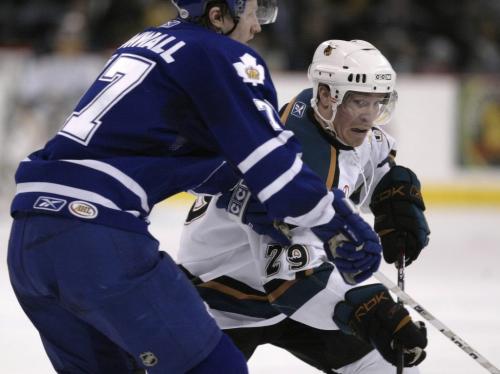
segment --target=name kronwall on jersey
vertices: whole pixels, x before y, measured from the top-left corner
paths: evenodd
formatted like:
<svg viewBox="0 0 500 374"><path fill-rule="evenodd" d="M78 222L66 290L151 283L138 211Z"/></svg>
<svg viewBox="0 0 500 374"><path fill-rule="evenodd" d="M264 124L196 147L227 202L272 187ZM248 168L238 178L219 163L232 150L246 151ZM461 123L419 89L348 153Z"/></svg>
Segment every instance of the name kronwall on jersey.
<svg viewBox="0 0 500 374"><path fill-rule="evenodd" d="M160 32L146 31L135 36L125 43L118 49L135 47L138 48L145 48L160 55L164 59L166 63L171 63L175 61L172 55L187 44L183 41L178 41L174 44L173 44L177 39L176 37ZM165 49L168 45L169 49Z"/></svg>

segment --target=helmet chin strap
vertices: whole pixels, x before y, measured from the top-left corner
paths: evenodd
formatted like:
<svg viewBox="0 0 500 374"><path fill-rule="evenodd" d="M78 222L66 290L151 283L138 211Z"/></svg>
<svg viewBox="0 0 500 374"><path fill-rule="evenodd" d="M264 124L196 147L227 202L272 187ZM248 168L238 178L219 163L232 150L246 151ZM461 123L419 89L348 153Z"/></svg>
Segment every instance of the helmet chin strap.
<svg viewBox="0 0 500 374"><path fill-rule="evenodd" d="M334 127L333 122L335 118L337 110L337 104L335 103L333 104L332 109L332 114L331 118L327 119L320 113L317 104L317 99L312 98L314 99L311 99L311 106L313 109L315 113L323 122L321 124L325 129L333 132L336 134Z"/></svg>
<svg viewBox="0 0 500 374"><path fill-rule="evenodd" d="M234 24L233 26L228 32L224 33L223 34L223 35L228 36L232 33L233 33L237 26L238 26L239 20L237 19L233 19Z"/></svg>

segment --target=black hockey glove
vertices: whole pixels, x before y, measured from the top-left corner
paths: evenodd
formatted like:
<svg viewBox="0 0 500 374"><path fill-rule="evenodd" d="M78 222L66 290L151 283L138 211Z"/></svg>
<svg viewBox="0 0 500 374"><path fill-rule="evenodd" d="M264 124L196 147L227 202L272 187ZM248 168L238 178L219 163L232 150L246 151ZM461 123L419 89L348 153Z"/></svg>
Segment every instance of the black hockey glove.
<svg viewBox="0 0 500 374"><path fill-rule="evenodd" d="M420 182L413 171L402 166L396 165L380 180L373 193L370 207L375 217L374 228L381 238L385 262L392 263L398 260L400 253L404 250L406 266L410 264L419 256L422 249L428 244L430 231L424 214L425 206L422 198Z"/></svg>
<svg viewBox="0 0 500 374"><path fill-rule="evenodd" d="M378 236L373 230L354 210L350 202L341 190L337 189L333 189L334 198L333 205L336 213L331 221L324 225L313 227L312 231L325 243L324 247L328 257L337 267L346 282L353 285L362 282L371 276L378 268L380 264L382 250Z"/></svg>
<svg viewBox="0 0 500 374"><path fill-rule="evenodd" d="M386 287L380 283L350 289L345 295L345 300L337 304L334 311L333 320L343 332L355 335L372 344L388 362L397 365L397 351L395 347L399 344L403 346L405 368L415 366L421 363L426 357L427 334L424 322L414 323L404 307L394 302Z"/></svg>
<svg viewBox="0 0 500 374"><path fill-rule="evenodd" d="M267 214L265 206L252 196L248 188L242 179L240 182L230 190L218 197L216 204L217 207L226 210L234 220L247 225L260 235L267 235L280 244L285 246L291 244L289 237L283 233L283 231L278 229L271 218Z"/></svg>

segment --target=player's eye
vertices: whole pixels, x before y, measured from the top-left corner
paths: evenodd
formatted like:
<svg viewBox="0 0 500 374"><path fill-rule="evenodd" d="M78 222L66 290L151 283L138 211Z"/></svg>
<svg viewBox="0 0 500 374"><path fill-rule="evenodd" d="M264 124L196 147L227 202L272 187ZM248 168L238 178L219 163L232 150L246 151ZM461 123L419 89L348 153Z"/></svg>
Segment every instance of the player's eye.
<svg viewBox="0 0 500 374"><path fill-rule="evenodd" d="M361 107L365 107L369 105L369 104L366 100L360 99L354 99L353 101L357 106Z"/></svg>

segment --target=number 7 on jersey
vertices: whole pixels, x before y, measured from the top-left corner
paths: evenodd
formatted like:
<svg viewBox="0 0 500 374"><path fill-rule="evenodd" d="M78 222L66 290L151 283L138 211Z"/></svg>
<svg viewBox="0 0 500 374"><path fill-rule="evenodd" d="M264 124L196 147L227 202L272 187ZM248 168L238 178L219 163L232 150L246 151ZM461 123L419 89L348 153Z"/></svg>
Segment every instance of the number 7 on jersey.
<svg viewBox="0 0 500 374"><path fill-rule="evenodd" d="M98 92L90 102L82 109L71 114L60 131L59 134L84 145L88 145L93 135L102 123L101 120L104 115L126 95L143 81L156 64L155 62L140 56L129 54L121 54L111 61L108 66L98 79L98 81L108 83L102 90Z"/></svg>

